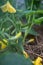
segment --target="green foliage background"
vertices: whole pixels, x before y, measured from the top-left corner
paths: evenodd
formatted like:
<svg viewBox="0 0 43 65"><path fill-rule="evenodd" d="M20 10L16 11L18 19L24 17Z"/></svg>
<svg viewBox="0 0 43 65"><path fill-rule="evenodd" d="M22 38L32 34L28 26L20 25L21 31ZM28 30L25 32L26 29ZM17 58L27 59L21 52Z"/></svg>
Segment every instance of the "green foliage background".
<svg viewBox="0 0 43 65"><path fill-rule="evenodd" d="M16 60L16 55L14 55L15 57L13 57L13 54L14 52L17 52L17 58L18 58L18 56L20 57L19 59L17 59L18 65L19 65L19 60L20 62L23 61L23 59L21 58L22 56L20 56L18 55L18 52L19 54L22 54L23 49L24 50L23 44L24 45L26 37L28 34L36 35L37 37L38 33L32 28L33 27L33 25L41 25L43 23L43 0L24 0L22 5L22 3L19 5L19 3L17 3L17 0L9 0L13 7L16 8L17 12L15 14L12 13L12 14L9 13L7 12L5 13L2 12L1 8L0 8L0 38L2 40L4 38L7 39L8 42L7 49L5 49L0 52L1 55L0 55L0 59L1 61L0 62L1 65L3 65L3 64L1 64L1 62L4 63L4 65L7 65L6 63L7 63L7 61L8 59L11 61L12 61L13 64L13 60L10 60L9 58L11 57L8 55L7 54L9 54L9 52L13 52L13 53L10 53L11 56L14 58L14 60ZM32 65L32 62L30 61L28 62L28 61L26 61L26 59L24 58L24 64L21 63L21 65L26 65L27 64L27 65ZM20 36L20 38L17 39L14 39L15 35L20 32L23 33L22 36ZM7 2L7 0L0 0L0 7L5 4ZM4 63L5 62L5 60L3 61L3 57L5 57L4 59L6 59L6 63ZM3 56L2 52L6 54L6 58L5 55ZM4 51L9 51L8 53ZM9 38L13 38L9 40ZM9 62L8 62L8 65L9 65ZM20 59L22 60L20 61ZM16 63L14 62L17 65ZM18 6L17 5L18 4ZM18 40L18 42L17 41ZM17 43L19 43L17 44ZM30 64L29 63L30 62ZM8 56L8 57L7 57ZM7 58L7 59L6 59ZM2 60L1 60L2 59ZM11 64L11 63L10 64Z"/></svg>

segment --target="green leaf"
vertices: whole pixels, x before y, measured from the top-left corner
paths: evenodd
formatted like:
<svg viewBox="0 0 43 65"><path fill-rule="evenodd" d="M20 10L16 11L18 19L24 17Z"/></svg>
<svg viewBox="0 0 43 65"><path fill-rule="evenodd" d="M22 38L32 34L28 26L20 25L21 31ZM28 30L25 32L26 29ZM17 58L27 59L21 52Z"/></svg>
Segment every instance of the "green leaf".
<svg viewBox="0 0 43 65"><path fill-rule="evenodd" d="M31 30L30 28L29 34L31 34L35 36L36 36L40 35L32 28Z"/></svg>
<svg viewBox="0 0 43 65"><path fill-rule="evenodd" d="M41 24L43 21L43 17L41 17L39 18L34 20L34 23L37 24Z"/></svg>
<svg viewBox="0 0 43 65"><path fill-rule="evenodd" d="M29 15L38 14L43 14L43 10L31 10L33 11L29 10L27 10L19 12L22 13L21 16L25 15Z"/></svg>
<svg viewBox="0 0 43 65"><path fill-rule="evenodd" d="M37 36L39 35L32 27L29 31L28 27L24 27L24 29L23 27L21 31L24 33L26 33L26 35L29 34Z"/></svg>
<svg viewBox="0 0 43 65"><path fill-rule="evenodd" d="M16 53L10 52L8 52L4 54L0 54L0 65L32 65L32 63L29 57L27 60L23 55Z"/></svg>

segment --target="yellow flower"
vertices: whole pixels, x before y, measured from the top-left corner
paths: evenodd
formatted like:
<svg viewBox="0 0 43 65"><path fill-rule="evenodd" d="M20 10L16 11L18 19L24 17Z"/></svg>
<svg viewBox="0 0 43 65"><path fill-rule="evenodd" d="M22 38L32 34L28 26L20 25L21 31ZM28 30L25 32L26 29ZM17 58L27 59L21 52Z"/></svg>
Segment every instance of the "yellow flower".
<svg viewBox="0 0 43 65"><path fill-rule="evenodd" d="M27 42L33 42L34 40L35 39L31 39Z"/></svg>
<svg viewBox="0 0 43 65"><path fill-rule="evenodd" d="M9 42L5 39L2 40L6 43Z"/></svg>
<svg viewBox="0 0 43 65"><path fill-rule="evenodd" d="M1 8L3 12L7 12L7 2L5 5L1 6Z"/></svg>
<svg viewBox="0 0 43 65"><path fill-rule="evenodd" d="M11 40L17 39L21 36L21 32L17 33L14 37L13 35L11 38L8 39Z"/></svg>
<svg viewBox="0 0 43 65"><path fill-rule="evenodd" d="M6 47L6 45L4 44L2 44L1 49L5 49Z"/></svg>
<svg viewBox="0 0 43 65"><path fill-rule="evenodd" d="M16 9L11 5L9 1L7 1L7 3L2 6L1 7L2 11L4 12L15 13L16 13Z"/></svg>
<svg viewBox="0 0 43 65"><path fill-rule="evenodd" d="M33 64L36 65L42 65L41 60L42 62L42 58L38 57L34 62L33 60Z"/></svg>
<svg viewBox="0 0 43 65"><path fill-rule="evenodd" d="M17 33L19 34L16 34L15 38L19 38L21 36L21 32Z"/></svg>
<svg viewBox="0 0 43 65"><path fill-rule="evenodd" d="M2 49L6 48L6 45L1 41L0 40L1 48Z"/></svg>
<svg viewBox="0 0 43 65"><path fill-rule="evenodd" d="M7 45L5 43L8 43L8 41L6 39L3 39L3 41L0 41L0 44L1 44L1 49L3 49L7 47ZM5 41L3 42L3 41ZM4 42L6 42L4 43Z"/></svg>
<svg viewBox="0 0 43 65"><path fill-rule="evenodd" d="M23 53L25 57L26 58L30 57L29 56L24 50Z"/></svg>

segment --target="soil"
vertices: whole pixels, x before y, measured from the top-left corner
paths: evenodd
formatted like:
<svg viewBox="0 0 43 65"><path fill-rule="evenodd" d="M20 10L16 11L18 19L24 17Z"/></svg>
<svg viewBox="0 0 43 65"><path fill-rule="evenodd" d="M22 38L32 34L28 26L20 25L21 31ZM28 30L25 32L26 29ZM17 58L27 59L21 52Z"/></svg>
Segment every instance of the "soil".
<svg viewBox="0 0 43 65"><path fill-rule="evenodd" d="M37 25L32 27L39 33L39 36L28 35L27 38L27 39L31 38L29 39L34 38L35 39L34 42L29 43L24 46L25 48L25 49L29 55L32 60L36 59L38 56L42 58L43 60L43 25L39 26ZM43 64L43 61L42 62Z"/></svg>

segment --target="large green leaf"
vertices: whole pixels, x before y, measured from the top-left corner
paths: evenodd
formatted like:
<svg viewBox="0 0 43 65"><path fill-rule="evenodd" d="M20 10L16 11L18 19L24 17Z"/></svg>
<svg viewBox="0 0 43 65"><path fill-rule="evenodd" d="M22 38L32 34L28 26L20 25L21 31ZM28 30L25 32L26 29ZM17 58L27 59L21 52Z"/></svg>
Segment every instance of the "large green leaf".
<svg viewBox="0 0 43 65"><path fill-rule="evenodd" d="M1 53L0 56L0 65L32 65L32 63L29 57L27 60L24 56L17 53L12 53L8 52L10 53L6 52L8 53L2 55Z"/></svg>

